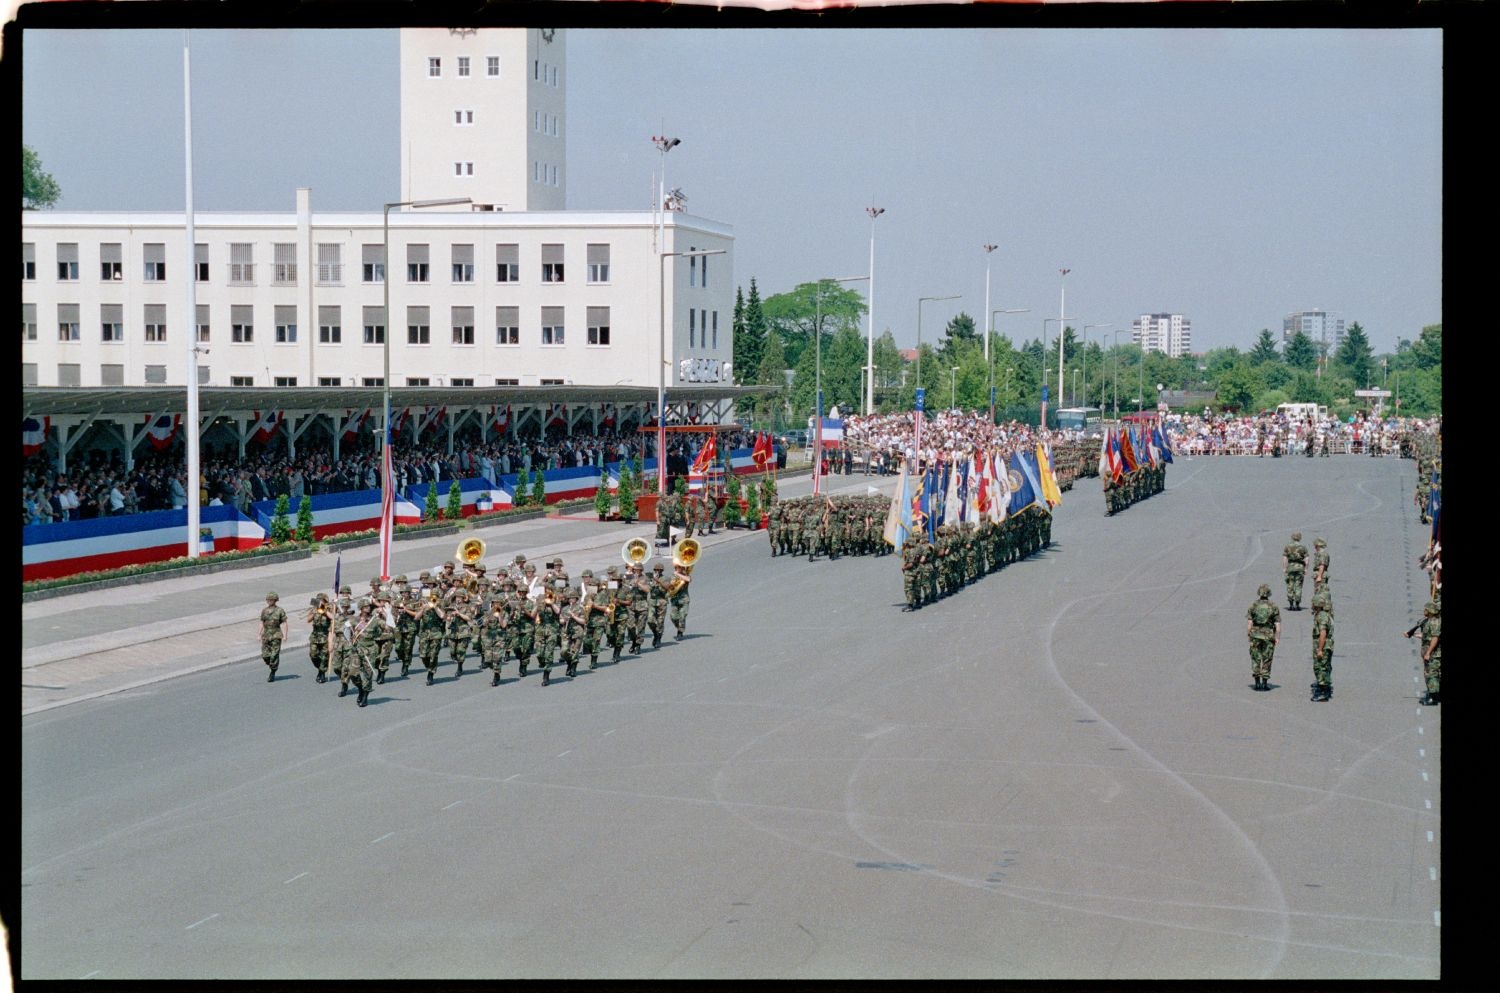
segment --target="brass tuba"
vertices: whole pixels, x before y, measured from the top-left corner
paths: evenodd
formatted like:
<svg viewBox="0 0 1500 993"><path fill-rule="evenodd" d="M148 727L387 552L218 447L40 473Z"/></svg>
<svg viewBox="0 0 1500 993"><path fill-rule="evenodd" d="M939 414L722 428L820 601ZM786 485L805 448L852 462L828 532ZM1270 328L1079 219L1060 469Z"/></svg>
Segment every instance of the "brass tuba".
<svg viewBox="0 0 1500 993"><path fill-rule="evenodd" d="M629 539L623 545L621 551L622 560L628 565L642 565L652 557L652 545L644 539L639 537Z"/></svg>
<svg viewBox="0 0 1500 993"><path fill-rule="evenodd" d="M455 556L459 563L465 566L472 565L482 560L486 550L486 544L481 538L471 537L461 541L457 547Z"/></svg>
<svg viewBox="0 0 1500 993"><path fill-rule="evenodd" d="M701 544L693 538L682 538L673 549L673 567L691 571L701 553Z"/></svg>

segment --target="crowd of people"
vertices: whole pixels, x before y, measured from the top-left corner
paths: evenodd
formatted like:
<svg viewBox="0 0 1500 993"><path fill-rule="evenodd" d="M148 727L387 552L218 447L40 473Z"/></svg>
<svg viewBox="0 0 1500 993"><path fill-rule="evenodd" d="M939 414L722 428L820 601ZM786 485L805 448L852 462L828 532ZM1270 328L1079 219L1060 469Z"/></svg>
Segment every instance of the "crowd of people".
<svg viewBox="0 0 1500 993"><path fill-rule="evenodd" d="M491 676L491 686L501 685L504 664L516 660L519 679L527 676L533 664L542 675L541 686L550 685L553 666L560 663L570 679L586 655L591 669L598 668L601 650L608 648L617 664L627 647L632 654L642 654L648 634L652 650L659 647L669 620L679 641L686 635L692 567L675 565L670 576L660 560L648 572L642 565L610 566L602 577L584 569L575 587L559 558L550 559L541 569L521 555L490 577L483 562L466 563L461 571L453 560L421 573L415 585L403 574L386 583L371 578L369 592L356 599L351 586L340 587L336 600L321 592L312 598L304 621L310 625L309 654L319 684L338 679L342 698L354 684L358 706L365 706L374 686L385 683L392 663L399 664L401 677L406 679L415 660L426 670L426 685L434 685L443 648L455 667L452 679L461 678L472 651ZM290 621L275 592L271 592L259 620L261 653L270 681L275 681Z"/></svg>
<svg viewBox="0 0 1500 993"><path fill-rule="evenodd" d="M70 456L74 463L66 473L58 472L41 454L25 460L22 471L23 526L186 507L188 482L185 455L179 444L173 452L143 456L127 466L119 453L96 449ZM284 443L276 438L240 459L235 451L204 451L201 457L199 491L201 506L232 505L249 516L251 503L287 495L295 508L301 497L379 488L381 471L379 445L368 439L342 446L337 459L328 445L299 446L295 458L289 455ZM504 474L596 465L654 455L655 436L632 431L606 431L595 434L564 435L554 432L538 437L463 441L448 453L445 438L417 445L397 443L392 446L392 477L398 489L433 481L483 477L495 483ZM702 435L669 435L668 472L683 475L702 442ZM719 452L751 446L754 436L747 432L725 432L718 439Z"/></svg>
<svg viewBox="0 0 1500 993"><path fill-rule="evenodd" d="M1411 433L1426 431L1430 422L1416 419L1392 417L1379 418L1361 412L1348 421L1326 418L1291 417L1283 413L1264 413L1252 416L1221 414L1188 415L1171 414L1164 419L1176 450L1189 455L1238 455L1268 457L1295 455L1365 454L1376 457L1404 454L1402 439Z"/></svg>
<svg viewBox="0 0 1500 993"><path fill-rule="evenodd" d="M926 465L940 459L952 459L979 451L1001 451L1007 458L1016 450L1032 450L1039 441L1048 445L1082 440L1083 431L1040 428L1013 421L997 424L992 422L985 411L966 411L954 409L923 414L919 451L917 445L915 413L911 412L871 415L851 415L844 419L844 445L857 453L864 452L874 472L889 473L898 472L902 461Z"/></svg>

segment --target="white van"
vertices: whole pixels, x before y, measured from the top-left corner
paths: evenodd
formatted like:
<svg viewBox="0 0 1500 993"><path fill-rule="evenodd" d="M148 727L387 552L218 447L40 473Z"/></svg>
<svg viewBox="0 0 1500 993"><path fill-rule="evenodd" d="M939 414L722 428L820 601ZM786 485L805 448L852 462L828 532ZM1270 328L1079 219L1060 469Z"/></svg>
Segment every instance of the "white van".
<svg viewBox="0 0 1500 993"><path fill-rule="evenodd" d="M1328 416L1327 406L1313 403L1282 403L1277 408L1277 414L1286 416L1289 420L1300 421L1311 417L1316 421L1326 420Z"/></svg>

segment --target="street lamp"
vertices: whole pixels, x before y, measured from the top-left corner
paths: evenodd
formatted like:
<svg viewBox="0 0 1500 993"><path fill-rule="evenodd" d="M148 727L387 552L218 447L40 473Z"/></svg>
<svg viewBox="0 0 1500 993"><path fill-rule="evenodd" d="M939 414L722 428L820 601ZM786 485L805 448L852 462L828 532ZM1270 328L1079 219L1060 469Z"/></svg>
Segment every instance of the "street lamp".
<svg viewBox="0 0 1500 993"><path fill-rule="evenodd" d="M1112 322L1105 323L1085 324L1083 327L1083 342L1082 361L1084 394L1082 406L1086 408L1088 404L1087 391L1087 377L1086 373L1087 351L1087 332L1089 328L1104 328L1113 326Z"/></svg>
<svg viewBox="0 0 1500 993"><path fill-rule="evenodd" d="M1008 314L1029 313L1029 308L1022 309L996 309L990 311L990 331L986 338L985 358L987 370L987 383L990 405L990 419L993 424L995 417L995 393L993 379L993 371L989 351L989 340L993 333L993 319L996 314Z"/></svg>
<svg viewBox="0 0 1500 993"><path fill-rule="evenodd" d="M986 254L985 310L990 314L984 340L984 358L987 369L990 363L990 340L993 329L993 315L990 311L990 288L991 254L1000 246L990 243L986 243L982 247ZM993 398L991 398L991 420L993 420ZM992 389L992 380L987 378L987 385Z"/></svg>
<svg viewBox="0 0 1500 993"><path fill-rule="evenodd" d="M823 285L828 282L841 283L869 280L870 276L859 276L822 279L818 281L815 293L815 319L813 327L813 333L815 340L815 419L814 434L815 440L813 478L813 496L821 493L820 481L822 473L822 420L821 367L821 315L820 310Z"/></svg>
<svg viewBox="0 0 1500 993"><path fill-rule="evenodd" d="M921 325L922 303L929 301L960 299L962 295L951 295L939 297L920 297L918 302L917 347L916 385L919 389L922 384L920 375L921 353L920 349L921 343Z"/></svg>
<svg viewBox="0 0 1500 993"><path fill-rule="evenodd" d="M660 184L653 211L659 218L658 228L653 233L657 241L656 247L659 252L664 242L665 182L665 154L681 142L680 138L668 138L664 136L653 136L651 140L658 149L661 155Z"/></svg>
<svg viewBox="0 0 1500 993"><path fill-rule="evenodd" d="M668 363L665 357L665 304L664 277L665 261L666 257L695 257L725 254L725 249L695 250L683 252L659 252L659 373L657 414L658 424L657 440L658 482L658 496L666 496L666 455L665 404L665 373Z"/></svg>
<svg viewBox="0 0 1500 993"><path fill-rule="evenodd" d="M1059 354L1058 377L1058 390L1062 391L1063 385L1064 337L1066 325L1065 320L1065 277L1071 270L1067 268L1061 268L1061 289L1059 327ZM1043 430L1046 426L1046 404L1045 399L1041 405L1040 418L1040 425Z"/></svg>
<svg viewBox="0 0 1500 993"><path fill-rule="evenodd" d="M956 374L960 367L950 367L950 410L956 409Z"/></svg>
<svg viewBox="0 0 1500 993"><path fill-rule="evenodd" d="M866 212L871 220L869 277L867 314L868 320L867 359L865 415L873 414L874 367L873 356L873 281L875 250L875 220L885 212L883 207L866 207Z"/></svg>
<svg viewBox="0 0 1500 993"><path fill-rule="evenodd" d="M1079 369L1076 367L1071 370L1072 374L1072 396L1074 407L1079 406L1078 399L1078 387Z"/></svg>
<svg viewBox="0 0 1500 993"><path fill-rule="evenodd" d="M389 212L395 207L422 208L471 204L473 198L467 197L393 202L385 203L383 211L383 252L382 263L384 270L382 276L384 316L383 351L383 368L382 469L382 506L393 505L390 472L391 461L386 456L385 447L390 444L389 432L390 412L390 343L392 328L389 287L391 279L391 269L389 263ZM382 568L381 580L387 579L386 569Z"/></svg>

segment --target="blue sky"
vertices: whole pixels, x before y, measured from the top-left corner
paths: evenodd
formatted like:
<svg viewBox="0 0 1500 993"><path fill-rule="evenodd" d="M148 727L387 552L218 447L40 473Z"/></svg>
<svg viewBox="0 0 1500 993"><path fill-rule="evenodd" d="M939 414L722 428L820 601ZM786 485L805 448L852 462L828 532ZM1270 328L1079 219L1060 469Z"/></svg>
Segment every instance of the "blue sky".
<svg viewBox="0 0 1500 993"><path fill-rule="evenodd" d="M1180 312L1192 320L1195 350L1250 343L1292 311L1324 307L1363 324L1379 351L1441 319L1442 35L1438 30L1238 29L568 30L568 207L645 210L658 155L649 138L662 131L683 141L668 157L668 182L685 190L690 211L735 227L735 282L770 295L811 279L868 271L871 205L887 209L876 225L875 330L891 329L903 346L914 342L918 296L964 295L960 301L925 305L924 336L961 308L984 325L985 242L1000 245L991 257L992 308L1030 308L1029 314L996 317L996 329L1020 343L1059 313L1059 269L1067 266L1068 323L1111 324L1110 336L1143 312ZM292 210L296 186L312 186L315 210L375 210L398 189L396 30L193 30L195 199L199 210ZM60 210L170 210L182 208L181 31L27 31L21 133L64 189Z"/></svg>

